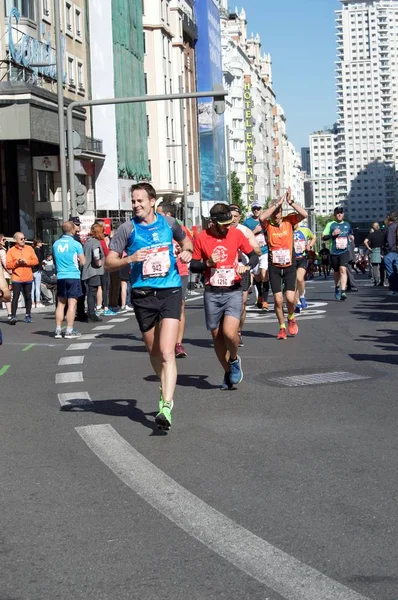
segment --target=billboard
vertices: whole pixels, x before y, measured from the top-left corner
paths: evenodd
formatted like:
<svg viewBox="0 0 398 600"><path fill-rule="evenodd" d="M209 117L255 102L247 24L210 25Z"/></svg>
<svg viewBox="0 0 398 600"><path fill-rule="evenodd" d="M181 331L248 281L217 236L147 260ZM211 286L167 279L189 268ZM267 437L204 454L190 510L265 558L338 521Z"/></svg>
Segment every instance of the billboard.
<svg viewBox="0 0 398 600"><path fill-rule="evenodd" d="M201 198L203 202L224 202L228 201L227 190L225 135L224 115L218 115L213 111L213 98L199 98L198 104L199 144L200 164ZM196 58L197 88L199 92L213 89L214 84L223 84L220 17L219 10L214 0L196 0L195 4L196 22L198 29L198 40L195 47Z"/></svg>

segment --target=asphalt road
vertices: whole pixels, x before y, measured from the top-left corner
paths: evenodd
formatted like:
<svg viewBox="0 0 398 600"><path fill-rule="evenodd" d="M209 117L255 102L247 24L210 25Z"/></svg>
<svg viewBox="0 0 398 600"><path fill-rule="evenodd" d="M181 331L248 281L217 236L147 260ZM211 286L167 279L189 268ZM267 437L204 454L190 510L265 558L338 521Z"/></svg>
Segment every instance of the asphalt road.
<svg viewBox="0 0 398 600"><path fill-rule="evenodd" d="M122 322L110 318L97 325L111 328L96 331L94 323L79 327L89 337L74 348L69 340L53 340L54 319L49 313L35 315L33 324L2 325L4 342L0 349L0 465L1 471L0 600L44 600L209 599L328 600L398 600L397 511L397 374L398 364L397 297L388 297L385 289L375 288L363 277L359 291L340 304L334 301L331 281L308 281L309 309L299 317L299 336L276 342L277 325L274 315L249 309L241 353L245 378L235 391L220 392L222 375L205 328L201 296L193 296L188 301L185 346L189 357L178 361L179 375L171 433L159 434L154 425L159 390L132 315ZM72 397L77 406L66 412L59 408Z"/></svg>

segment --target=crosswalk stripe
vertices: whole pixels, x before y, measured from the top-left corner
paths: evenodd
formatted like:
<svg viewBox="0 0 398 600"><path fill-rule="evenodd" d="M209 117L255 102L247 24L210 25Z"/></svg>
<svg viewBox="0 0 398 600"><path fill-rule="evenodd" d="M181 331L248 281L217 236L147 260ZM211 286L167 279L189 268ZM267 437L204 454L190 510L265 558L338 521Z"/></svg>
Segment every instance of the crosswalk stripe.
<svg viewBox="0 0 398 600"><path fill-rule="evenodd" d="M366 600L365 597L337 582L268 543L211 507L169 477L138 452L108 424L77 427L76 431L102 462L106 465L128 486L154 508L187 533L264 585L272 589L287 600Z"/></svg>
<svg viewBox="0 0 398 600"><path fill-rule="evenodd" d="M79 364L83 364L85 356L83 355L79 356L74 356L62 357L59 361L58 365L61 366L72 365Z"/></svg>
<svg viewBox="0 0 398 600"><path fill-rule="evenodd" d="M77 351L86 350L90 348L92 344L93 343L75 343L73 344L72 344L67 347L67 351Z"/></svg>
<svg viewBox="0 0 398 600"><path fill-rule="evenodd" d="M80 371L81 372L75 371L77 372L73 372L57 373L55 376L55 383L58 384L71 383L80 382L84 381L83 377L83 373Z"/></svg>
<svg viewBox="0 0 398 600"><path fill-rule="evenodd" d="M71 392L58 394L58 398L61 406L61 410L65 410L70 409L74 407L78 407L92 405L93 403L88 392L84 391L77 392Z"/></svg>

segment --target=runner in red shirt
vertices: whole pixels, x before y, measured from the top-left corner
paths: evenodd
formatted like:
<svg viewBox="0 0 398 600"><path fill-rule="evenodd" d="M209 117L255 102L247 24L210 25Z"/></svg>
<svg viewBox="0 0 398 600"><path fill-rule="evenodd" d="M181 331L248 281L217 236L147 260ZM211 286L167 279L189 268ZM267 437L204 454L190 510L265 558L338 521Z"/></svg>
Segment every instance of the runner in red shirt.
<svg viewBox="0 0 398 600"><path fill-rule="evenodd" d="M228 205L221 203L216 203L210 211L210 226L195 238L193 256L190 266L192 273L204 273L205 281L204 304L207 329L211 332L217 357L225 372L221 390L232 389L233 385L241 382L243 378L241 360L238 354L239 337L238 333L243 304L243 294L241 284L242 274L255 267L258 261L258 257L246 237L238 229L230 227L233 221ZM245 253L249 260L247 265L238 264L238 251Z"/></svg>
<svg viewBox="0 0 398 600"><path fill-rule="evenodd" d="M177 259L177 266L179 274L181 278L182 286L182 298L181 315L177 341L175 348L175 354L176 358L182 358L187 356L187 354L182 343L185 329L186 320L185 305L187 294L189 278L189 269L188 264L181 261L178 256L181 251L179 244L173 241L174 248ZM161 202L157 207L157 212L165 216L176 218L176 205L168 202ZM179 225L186 234L187 237L192 240L192 236L187 227L178 221Z"/></svg>

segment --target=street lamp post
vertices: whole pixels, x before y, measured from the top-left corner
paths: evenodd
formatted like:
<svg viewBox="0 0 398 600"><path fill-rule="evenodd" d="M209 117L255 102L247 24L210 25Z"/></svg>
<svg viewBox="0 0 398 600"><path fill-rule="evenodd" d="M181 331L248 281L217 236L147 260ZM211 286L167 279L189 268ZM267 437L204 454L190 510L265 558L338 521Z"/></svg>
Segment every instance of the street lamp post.
<svg viewBox="0 0 398 600"><path fill-rule="evenodd" d="M60 11L60 0L54 0L54 18L56 49L57 92L58 102L59 139L60 162L61 182L62 208L62 217L64 222L68 220L69 212L68 207L67 184L66 147L65 149L65 121L64 106L63 83L63 68L62 59L61 36Z"/></svg>

